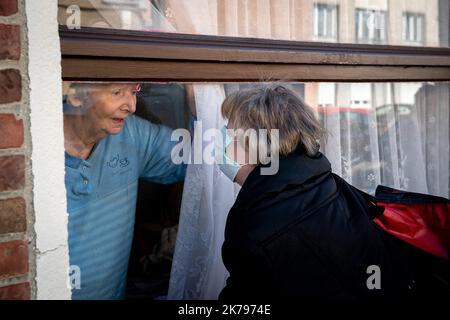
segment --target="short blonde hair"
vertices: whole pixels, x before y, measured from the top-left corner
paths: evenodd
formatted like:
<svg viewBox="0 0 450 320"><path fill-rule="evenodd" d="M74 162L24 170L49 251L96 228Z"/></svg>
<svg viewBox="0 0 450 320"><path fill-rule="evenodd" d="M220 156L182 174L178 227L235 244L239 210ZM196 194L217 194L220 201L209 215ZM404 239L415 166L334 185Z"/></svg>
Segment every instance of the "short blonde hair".
<svg viewBox="0 0 450 320"><path fill-rule="evenodd" d="M222 105L222 116L227 119L234 129L242 129L244 130L253 129L257 130L262 129L268 129L268 141L271 142L270 133L270 129L278 129L279 137L279 145L277 149L280 155L288 155L300 147L302 152L310 156L314 156L319 150L319 140L324 137L325 132L316 117L312 108L307 105L295 92L279 84L264 84L259 86L233 92L225 99Z"/></svg>

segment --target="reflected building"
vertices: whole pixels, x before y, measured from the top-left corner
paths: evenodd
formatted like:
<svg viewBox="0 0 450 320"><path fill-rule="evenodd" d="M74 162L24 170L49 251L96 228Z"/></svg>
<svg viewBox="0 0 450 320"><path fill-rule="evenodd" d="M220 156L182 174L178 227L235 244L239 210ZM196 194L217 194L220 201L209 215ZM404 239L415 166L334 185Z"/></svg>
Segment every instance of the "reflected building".
<svg viewBox="0 0 450 320"><path fill-rule="evenodd" d="M59 22L64 25L73 11L69 9L74 5L79 7L81 18L81 27L98 27L133 30L159 31L226 36L308 41L399 45L436 46L448 46L449 30L449 0L434 0L430 1L414 0L199 0L193 1L173 0L59 0ZM200 11L205 12L208 28L196 28L197 23L190 18L190 11Z"/></svg>
<svg viewBox="0 0 450 320"><path fill-rule="evenodd" d="M79 13L80 21L80 27L87 27L117 29L149 31L162 31L169 32L174 30L164 15L166 11L165 1L153 0L90 0L58 0L58 20L60 25L67 25L71 28L71 22L68 18Z"/></svg>

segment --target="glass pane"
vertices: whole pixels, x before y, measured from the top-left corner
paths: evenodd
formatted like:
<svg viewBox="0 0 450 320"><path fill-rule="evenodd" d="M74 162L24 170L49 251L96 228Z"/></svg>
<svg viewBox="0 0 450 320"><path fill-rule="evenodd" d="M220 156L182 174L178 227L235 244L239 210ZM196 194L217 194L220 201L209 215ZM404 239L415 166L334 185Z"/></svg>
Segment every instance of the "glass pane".
<svg viewBox="0 0 450 320"><path fill-rule="evenodd" d="M206 162L206 151L211 142L207 135L208 130L218 130L228 123L221 113L222 102L231 92L251 87L254 83L183 84L179 83L96 83L64 82L64 121L67 201L69 214L69 252L72 265L79 266L82 274L81 289L73 289L74 298L162 298L214 299L223 287L227 275L219 263L225 220L239 190L214 164ZM358 188L373 194L377 185L384 185L400 189L448 197L450 193L449 146L450 83L278 83L294 90L313 110L328 134L320 143L322 152L329 159L333 171ZM173 148L183 139L193 148L194 159L187 157L189 165L186 176L182 164L174 160ZM182 232L187 242L175 242L177 232ZM174 251L182 264L172 266ZM171 137L177 128L187 135ZM203 283L199 278L206 274L211 275ZM180 218L184 226L178 231Z"/></svg>
<svg viewBox="0 0 450 320"><path fill-rule="evenodd" d="M59 0L59 23L70 28L95 27L131 30L173 32L179 33L292 40L330 42L399 45L413 45L435 47L449 47L449 34L450 0L376 0L372 1L360 0L198 0L191 1L174 0Z"/></svg>

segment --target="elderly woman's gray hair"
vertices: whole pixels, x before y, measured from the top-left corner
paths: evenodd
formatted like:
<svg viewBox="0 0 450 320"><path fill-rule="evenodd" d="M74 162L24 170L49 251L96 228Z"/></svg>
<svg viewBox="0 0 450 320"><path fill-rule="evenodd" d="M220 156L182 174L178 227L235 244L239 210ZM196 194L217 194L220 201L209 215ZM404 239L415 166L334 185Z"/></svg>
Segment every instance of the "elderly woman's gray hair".
<svg viewBox="0 0 450 320"><path fill-rule="evenodd" d="M316 117L312 108L307 105L296 93L286 87L279 84L266 84L257 87L233 92L225 99L222 105L222 114L224 118L228 119L230 125L235 129L242 129L244 130L253 129L257 130L262 129L268 129L268 140L271 142L270 129L279 129L279 143L278 152L282 155L288 155L298 148L301 148L302 152L310 156L314 156L319 150L319 140L324 137L325 132Z"/></svg>

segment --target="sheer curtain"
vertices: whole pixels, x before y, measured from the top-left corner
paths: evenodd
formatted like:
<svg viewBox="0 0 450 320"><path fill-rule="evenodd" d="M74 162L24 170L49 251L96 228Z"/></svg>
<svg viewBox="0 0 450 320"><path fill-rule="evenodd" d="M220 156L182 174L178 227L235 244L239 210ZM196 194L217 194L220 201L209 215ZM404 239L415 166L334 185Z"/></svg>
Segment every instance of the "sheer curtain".
<svg viewBox="0 0 450 320"><path fill-rule="evenodd" d="M168 299L216 299L225 284L227 273L221 258L221 248L224 238L224 228L228 212L234 202L237 189L218 169L214 164L193 164L188 166L187 175L185 180L178 232L169 287ZM197 118L201 123L203 131L212 128L219 128L224 125L224 121L220 115L220 105L225 97L222 86L214 85L194 85L194 92L197 110ZM200 139L197 129L195 139ZM194 154L201 151L193 149Z"/></svg>
<svg viewBox="0 0 450 320"><path fill-rule="evenodd" d="M216 165L200 164L193 164L188 166L183 195L178 232L169 286L168 299L217 299L218 295L224 286L228 275L221 258L221 247L224 240L224 228L228 212L234 202L238 189L228 178L221 173ZM205 0L185 1L175 0L170 2L175 22L178 28L185 31L189 30L193 33L201 33L216 34L214 15L216 9L211 6L211 1ZM197 119L201 124L203 131L213 128L221 128L225 123L220 112L220 108L225 96L224 87L220 85L196 84L194 88L194 94L197 113ZM204 145L201 150L192 150L197 154L203 151ZM197 135L194 139L202 139Z"/></svg>
<svg viewBox="0 0 450 320"><path fill-rule="evenodd" d="M358 84L336 83L333 92L327 92L333 96L330 102L333 106L321 106L317 108L319 117L329 133L327 141L321 143L322 151L330 160L334 172L340 175L350 183L370 193L374 193L376 186L380 184L414 192L426 193L449 198L449 109L450 100L448 83L394 83ZM319 101L325 92L318 89Z"/></svg>
<svg viewBox="0 0 450 320"><path fill-rule="evenodd" d="M443 83L439 84L424 84L415 96L415 108L414 112L418 121L419 139L415 140L411 139L411 143L417 143L420 147L419 153L423 154L425 164L425 172L427 188L428 193L448 198L450 198L450 117L450 83Z"/></svg>

